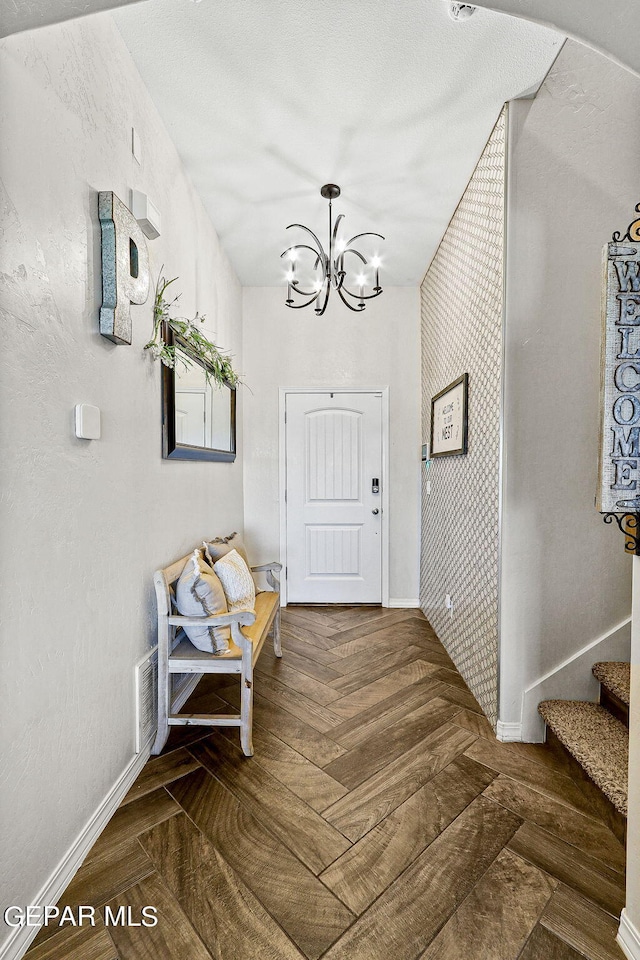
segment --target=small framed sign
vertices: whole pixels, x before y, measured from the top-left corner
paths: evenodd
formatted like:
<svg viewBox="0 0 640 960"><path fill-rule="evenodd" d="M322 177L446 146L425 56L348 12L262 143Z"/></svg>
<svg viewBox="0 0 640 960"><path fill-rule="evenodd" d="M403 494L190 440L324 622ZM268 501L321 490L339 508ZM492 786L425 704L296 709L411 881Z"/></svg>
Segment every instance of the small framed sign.
<svg viewBox="0 0 640 960"><path fill-rule="evenodd" d="M431 405L431 441L430 445L432 458L454 455L467 454L467 432L468 428L467 411L468 387L468 374L467 372L432 398Z"/></svg>

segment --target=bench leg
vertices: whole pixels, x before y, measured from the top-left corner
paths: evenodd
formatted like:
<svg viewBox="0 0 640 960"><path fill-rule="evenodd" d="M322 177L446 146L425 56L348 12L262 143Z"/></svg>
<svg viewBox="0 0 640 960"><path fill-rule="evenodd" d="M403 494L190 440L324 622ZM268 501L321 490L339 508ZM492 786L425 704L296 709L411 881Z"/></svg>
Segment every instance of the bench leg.
<svg viewBox="0 0 640 960"><path fill-rule="evenodd" d="M253 669L250 650L247 657L245 650L243 650L243 668L241 676L241 721L240 734L241 746L244 754L249 757L254 755L252 739L253 699Z"/></svg>
<svg viewBox="0 0 640 960"><path fill-rule="evenodd" d="M168 649L168 635L163 634L159 639L158 676L158 705L157 709L158 717L157 735L151 751L151 755L158 755L166 744L170 730L167 720L171 709L171 677L168 671L167 658L163 653ZM163 628L166 632L166 624Z"/></svg>
<svg viewBox="0 0 640 960"><path fill-rule="evenodd" d="M275 656L280 658L282 657L281 638L281 609L279 606L274 620L273 627L273 643Z"/></svg>
<svg viewBox="0 0 640 960"><path fill-rule="evenodd" d="M168 723L159 716L157 734L151 752L152 755L156 755L160 754L166 743L168 738L170 729Z"/></svg>

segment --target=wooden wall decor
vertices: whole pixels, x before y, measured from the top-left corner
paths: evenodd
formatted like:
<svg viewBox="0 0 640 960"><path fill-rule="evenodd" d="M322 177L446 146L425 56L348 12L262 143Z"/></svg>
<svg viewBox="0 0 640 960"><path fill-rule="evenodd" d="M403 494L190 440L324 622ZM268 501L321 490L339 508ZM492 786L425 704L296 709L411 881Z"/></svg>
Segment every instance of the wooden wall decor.
<svg viewBox="0 0 640 960"><path fill-rule="evenodd" d="M131 344L132 332L130 303L143 304L147 301L150 285L149 258L145 237L136 219L122 201L112 191L103 191L98 194L98 205L102 245L102 292L103 300L100 312L100 333L115 344Z"/></svg>
<svg viewBox="0 0 640 960"><path fill-rule="evenodd" d="M605 522L611 523L614 519L627 538L625 546L628 552L640 553L640 545L635 535L637 524L636 514L640 512L640 218L630 224L623 237L617 230L604 249L603 270L601 377L601 418L599 460L599 476L596 504L598 510L606 515ZM635 211L640 212L640 203Z"/></svg>

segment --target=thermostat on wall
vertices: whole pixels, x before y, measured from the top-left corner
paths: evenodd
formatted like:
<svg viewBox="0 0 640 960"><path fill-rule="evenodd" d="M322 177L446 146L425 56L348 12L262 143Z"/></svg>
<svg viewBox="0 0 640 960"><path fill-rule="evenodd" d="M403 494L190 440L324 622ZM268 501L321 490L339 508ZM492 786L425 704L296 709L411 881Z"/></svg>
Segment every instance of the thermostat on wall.
<svg viewBox="0 0 640 960"><path fill-rule="evenodd" d="M87 404L77 404L75 407L75 431L76 437L91 440L99 439L101 435L101 416L100 409L95 406Z"/></svg>

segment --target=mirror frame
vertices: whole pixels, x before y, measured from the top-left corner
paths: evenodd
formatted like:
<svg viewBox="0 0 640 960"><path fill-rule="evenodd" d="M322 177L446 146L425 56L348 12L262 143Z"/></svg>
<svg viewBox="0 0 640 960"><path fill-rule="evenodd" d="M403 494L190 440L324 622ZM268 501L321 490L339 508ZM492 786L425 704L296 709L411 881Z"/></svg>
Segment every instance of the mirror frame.
<svg viewBox="0 0 640 960"><path fill-rule="evenodd" d="M230 392L230 432L231 450L222 450L179 443L176 441L175 418L175 385L176 381L175 370L162 364L161 368L162 404L162 454L164 459L199 461L233 462L236 458L236 388L228 383L224 384ZM163 329L163 338L168 345L178 347L196 363L206 369L206 364L191 352L188 345L183 339L176 335L169 325L165 323Z"/></svg>

